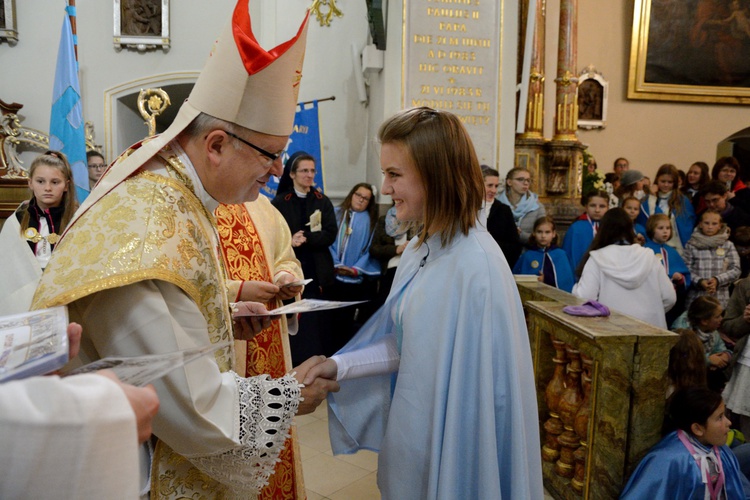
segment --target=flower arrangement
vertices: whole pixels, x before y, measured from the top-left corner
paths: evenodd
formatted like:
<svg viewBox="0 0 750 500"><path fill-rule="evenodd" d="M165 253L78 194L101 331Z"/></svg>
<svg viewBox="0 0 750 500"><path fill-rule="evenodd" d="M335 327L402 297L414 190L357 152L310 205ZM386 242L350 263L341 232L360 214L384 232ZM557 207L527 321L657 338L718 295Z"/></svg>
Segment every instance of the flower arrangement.
<svg viewBox="0 0 750 500"><path fill-rule="evenodd" d="M605 175L597 170L594 170L593 172L585 174L582 181L582 194L585 195L592 191L599 190L606 190L605 181Z"/></svg>

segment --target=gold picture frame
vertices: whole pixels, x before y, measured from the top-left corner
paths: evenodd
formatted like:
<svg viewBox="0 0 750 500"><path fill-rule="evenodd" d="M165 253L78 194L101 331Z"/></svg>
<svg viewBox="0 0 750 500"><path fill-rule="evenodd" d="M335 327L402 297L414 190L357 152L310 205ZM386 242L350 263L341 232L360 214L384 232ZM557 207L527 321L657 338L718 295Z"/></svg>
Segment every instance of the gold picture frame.
<svg viewBox="0 0 750 500"><path fill-rule="evenodd" d="M699 0L695 2L653 2L649 0L634 0L634 10L627 98L632 99L713 103L750 104L750 11L738 0Z"/></svg>
<svg viewBox="0 0 750 500"><path fill-rule="evenodd" d="M4 41L14 47L18 41L18 36L15 5L15 0L0 0L0 44Z"/></svg>
<svg viewBox="0 0 750 500"><path fill-rule="evenodd" d="M169 8L169 0L114 0L113 10L114 14L114 33L113 40L116 52L124 48L142 52L159 48L166 52L170 47Z"/></svg>

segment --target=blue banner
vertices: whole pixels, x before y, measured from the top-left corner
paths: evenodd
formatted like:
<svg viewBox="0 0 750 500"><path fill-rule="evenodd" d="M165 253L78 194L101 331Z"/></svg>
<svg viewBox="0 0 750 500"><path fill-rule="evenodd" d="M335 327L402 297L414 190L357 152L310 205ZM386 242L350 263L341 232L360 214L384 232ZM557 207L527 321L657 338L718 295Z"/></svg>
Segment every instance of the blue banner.
<svg viewBox="0 0 750 500"><path fill-rule="evenodd" d="M315 189L325 192L324 160L322 154L318 109L318 101L313 101L306 109L303 105L296 113L293 128L283 159L284 165L289 156L299 151L305 151L316 159ZM274 176L260 192L270 198L275 197L278 186L279 179Z"/></svg>
<svg viewBox="0 0 750 500"><path fill-rule="evenodd" d="M74 181L79 203L88 195L89 190L84 127L78 72L78 65L75 55L75 43L70 21L69 15L75 15L75 9L67 7L63 22L54 81L50 125L50 149L61 151L66 155L71 165Z"/></svg>

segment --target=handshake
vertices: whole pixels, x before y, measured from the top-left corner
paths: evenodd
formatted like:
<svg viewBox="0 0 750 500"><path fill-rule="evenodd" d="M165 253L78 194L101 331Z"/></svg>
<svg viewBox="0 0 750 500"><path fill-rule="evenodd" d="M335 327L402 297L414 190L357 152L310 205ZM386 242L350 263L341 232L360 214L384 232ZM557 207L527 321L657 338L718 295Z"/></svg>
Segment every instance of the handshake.
<svg viewBox="0 0 750 500"><path fill-rule="evenodd" d="M302 399L299 405L297 415L305 415L313 412L317 407L326 397L329 392L338 392L340 388L336 380L336 362L321 355L317 355L308 359L298 366L294 368L293 373L298 382L303 385L301 391Z"/></svg>

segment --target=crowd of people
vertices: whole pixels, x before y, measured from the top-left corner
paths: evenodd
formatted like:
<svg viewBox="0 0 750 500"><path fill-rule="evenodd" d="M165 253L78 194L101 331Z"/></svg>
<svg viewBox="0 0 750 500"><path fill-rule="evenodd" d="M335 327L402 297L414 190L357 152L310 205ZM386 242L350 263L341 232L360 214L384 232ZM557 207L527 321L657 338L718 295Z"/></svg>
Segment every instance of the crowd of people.
<svg viewBox="0 0 750 500"><path fill-rule="evenodd" d="M531 237L513 270L517 274L536 275L538 280L662 328L675 330L681 335L670 356L669 371L670 380L664 438L637 467L621 496L625 498L641 498L646 495L658 498L678 498L707 494L706 498L750 498L750 466L747 461L750 445L743 444L745 434L750 435L750 350L746 343L750 328L750 285L748 251L750 228L750 191L741 179L740 164L734 157L721 157L710 170L705 162L696 162L684 173L668 163L658 168L652 188L646 177L620 157L606 176L589 171L593 179L604 178L605 187L584 183L583 212L566 231L561 250L555 246L557 236L555 224L549 217L537 217ZM526 177L530 173L513 169L507 178ZM725 404L737 430L731 428L725 413Z"/></svg>
<svg viewBox="0 0 750 500"><path fill-rule="evenodd" d="M66 155L52 150L40 155L29 168L30 196L3 225L0 241L5 257L0 290L0 315L61 305L68 306L71 356L84 363L111 356L137 357L226 342L225 348L173 370L147 388L129 387L108 371L66 378L38 377L0 385L0 460L8 472L0 484L3 499L51 491L65 497L238 498L305 498L293 420L328 399L330 436L334 453L379 450L378 483L383 498L543 498L536 387L524 314L511 271L606 305L659 327L680 326L680 338L670 357L669 433L633 473L622 497L642 498L642 493L709 490L730 499L749 489L741 448L726 447L730 427L723 405L736 414L738 427L750 435L750 263L750 190L742 183L736 158L720 158L712 169L698 161L683 175L673 164L659 167L653 185L624 158L616 159L609 190L589 189L582 196L583 210L557 247L559 228L532 189L531 171L515 167L508 172L502 190L499 171L480 165L470 137L457 115L424 107L400 110L379 127L382 191L394 205L379 218L376 186L358 182L337 208L314 184L318 159L300 150L281 163L293 123L308 17L292 39L269 52L237 40L236 33L251 33L247 2L240 0L229 27L220 35L193 90L166 132L132 146L109 166L97 151L87 155L91 194L79 208ZM365 301L355 307L291 316L269 316L269 310L300 298ZM258 195L273 174L282 178L272 202ZM670 463L669 482L659 472L663 463ZM68 490L53 487L63 478Z"/></svg>
<svg viewBox="0 0 750 500"><path fill-rule="evenodd" d="M66 305L77 347L69 353L77 365L109 357L140 357L220 344L224 347L171 371L143 389L120 383L114 374L35 377L0 386L0 460L8 472L0 482L2 498L50 497L39 490L68 497L125 498L305 498L298 447L292 423L295 415L310 413L329 395L332 447L337 454L364 448L379 451L378 485L384 498L539 498L543 497L539 434L535 391L529 342L520 298L509 267L534 229L543 243L548 227L533 227L533 214L545 214L524 170L511 180L509 206L488 202L497 192L499 173L481 169L471 139L457 115L422 107L398 112L380 127L382 190L395 203L385 216L378 218L377 187L359 182L337 208L314 184L318 159L300 151L281 163L293 124L309 14L294 37L269 53L237 35L252 36L247 0L239 0L229 26L221 33L187 100L165 132L134 145L107 166L101 153L88 154L91 195L78 207L66 155L52 150L40 156L30 168L31 197L4 225L0 243L11 245L25 263L3 262L19 271L1 285L7 314ZM291 316L271 316L270 309L301 298L367 301L356 307ZM282 177L273 201L258 196L272 175ZM52 487L62 477L69 489ZM503 231L511 231L513 239L506 245Z"/></svg>

